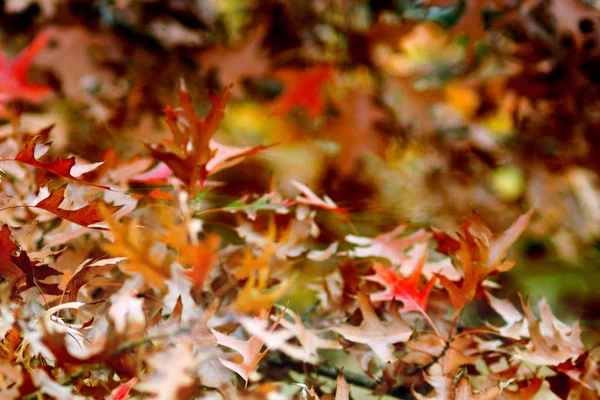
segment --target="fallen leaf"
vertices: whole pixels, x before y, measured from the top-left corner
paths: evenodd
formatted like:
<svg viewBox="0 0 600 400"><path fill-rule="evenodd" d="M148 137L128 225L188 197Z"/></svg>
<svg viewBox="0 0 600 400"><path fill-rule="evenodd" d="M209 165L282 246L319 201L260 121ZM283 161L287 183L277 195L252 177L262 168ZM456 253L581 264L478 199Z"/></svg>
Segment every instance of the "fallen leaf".
<svg viewBox="0 0 600 400"><path fill-rule="evenodd" d="M251 336L247 341L240 340L217 331L211 328L211 331L215 337L218 344L234 350L241 355L242 360L239 364L225 359L220 359L222 364L239 375L245 380L246 384L255 372L261 359L266 355L268 348L261 352L265 340L255 336ZM284 313L283 311L278 318L273 323L268 330L269 334L273 332L283 317ZM264 313L262 317L255 317L263 323L267 321L268 316Z"/></svg>
<svg viewBox="0 0 600 400"><path fill-rule="evenodd" d="M182 273L193 282L194 286L201 289L206 275L215 262L216 257L215 256L220 244L220 238L215 235L208 235L204 241L197 245L188 247L188 251L179 254L182 263L192 265L192 269Z"/></svg>
<svg viewBox="0 0 600 400"><path fill-rule="evenodd" d="M132 388L138 381L138 377L133 377L128 381L122 384L113 390L107 400L124 400L130 398L129 393Z"/></svg>
<svg viewBox="0 0 600 400"><path fill-rule="evenodd" d="M346 324L334 327L333 330L353 342L366 344L372 349L380 360L384 363L389 363L393 362L397 359L393 354L393 343L406 342L411 336L413 332L410 327L400 320L386 321L381 321L375 312L367 296L360 291L357 298L363 317L363 322L358 326L354 326Z"/></svg>
<svg viewBox="0 0 600 400"><path fill-rule="evenodd" d="M81 166L76 164L76 158L74 157L67 159L59 157L54 161L47 163L39 161L36 157L36 143L39 137L37 136L29 139L24 146L15 157L14 160L27 164L53 174L76 181L83 184L109 190L109 187L100 185L83 180L73 175L76 172L89 172L90 170L89 166ZM100 164L94 164L90 167L96 167ZM4 161L8 161L10 159L4 159Z"/></svg>
<svg viewBox="0 0 600 400"><path fill-rule="evenodd" d="M34 207L40 208L50 212L64 219L82 226L87 226L104 221L104 217L100 208L103 204L104 212L112 215L122 207L110 205L104 205L98 198L85 206L75 210L67 210L59 207L61 203L65 200L65 192L67 185L64 185L56 189L52 190L48 197L38 202Z"/></svg>
<svg viewBox="0 0 600 400"><path fill-rule="evenodd" d="M242 94L243 80L248 77L261 76L268 72L270 68L270 59L261 54L262 43L265 37L266 31L266 27L263 26L258 28L253 32L249 34L247 40L233 47L228 47L218 43L206 51L201 52L197 57L200 66L206 71L215 68L219 71L220 79L223 85L228 85L233 84L231 91L233 96L240 97Z"/></svg>
<svg viewBox="0 0 600 400"><path fill-rule="evenodd" d="M33 60L42 49L46 46L51 34L51 30L43 30L34 40L34 41L13 60L7 60L4 56L0 55L0 107L4 108L4 105L9 101L15 99L20 99L29 101L34 103L38 103L50 95L54 91L49 87L30 83L27 79L27 72Z"/></svg>
<svg viewBox="0 0 600 400"><path fill-rule="evenodd" d="M330 65L324 64L306 70L286 69L281 69L275 72L275 76L282 80L286 87L285 91L271 104L272 111L276 114L285 114L297 107L303 107L313 119L322 114L325 104L323 97L323 86L333 78L333 69Z"/></svg>
<svg viewBox="0 0 600 400"><path fill-rule="evenodd" d="M422 269L426 261L426 253L421 259L417 267L410 276L404 277L395 273L390 269L386 268L379 264L374 265L375 275L369 276L369 280L380 284L384 286L385 290L370 295L371 300L375 302L393 300L399 300L404 304L398 312L418 311L427 318L426 310L427 300L436 280L434 276L421 291L418 290Z"/></svg>
<svg viewBox="0 0 600 400"><path fill-rule="evenodd" d="M496 272L504 272L509 270L515 265L515 261L503 261L509 249L526 228L533 213L532 209L518 218L506 231L499 235L494 235L476 214L469 220L465 220L462 226L462 232L457 240L447 234L434 229L433 234L438 243L438 251L455 258L455 265L463 271L463 279L460 286L441 274L436 274L441 283L448 292L452 304L455 309L455 318L462 308L475 297L477 290L488 276Z"/></svg>

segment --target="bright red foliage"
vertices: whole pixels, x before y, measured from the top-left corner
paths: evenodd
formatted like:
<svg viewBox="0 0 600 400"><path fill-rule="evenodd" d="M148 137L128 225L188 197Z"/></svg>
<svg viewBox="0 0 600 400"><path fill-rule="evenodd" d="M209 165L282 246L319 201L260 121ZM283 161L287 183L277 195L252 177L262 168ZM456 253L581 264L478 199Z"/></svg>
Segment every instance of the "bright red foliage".
<svg viewBox="0 0 600 400"><path fill-rule="evenodd" d="M369 280L379 283L385 287L384 291L371 294L370 299L375 302L381 301L394 300L393 299L402 301L403 305L399 312L418 311L425 314L426 306L429 295L436 281L434 276L420 292L418 288L422 269L426 261L426 253L419 261L417 266L414 270L411 275L406 278L379 264L374 265L376 275L369 277Z"/></svg>
<svg viewBox="0 0 600 400"><path fill-rule="evenodd" d="M37 36L31 44L25 49L13 60L9 60L0 54L0 108L9 101L15 99L21 99L36 103L40 102L51 94L53 90L49 87L30 83L27 80L27 72L31 63L36 55L45 47L50 37L51 31L45 30Z"/></svg>
<svg viewBox="0 0 600 400"><path fill-rule="evenodd" d="M297 107L304 107L313 118L317 117L322 113L325 103L322 96L322 90L324 85L332 78L333 72L331 66L326 64L314 67L306 71L282 71L279 75L286 84L286 88L284 92L273 104L273 111L278 114L284 114Z"/></svg>

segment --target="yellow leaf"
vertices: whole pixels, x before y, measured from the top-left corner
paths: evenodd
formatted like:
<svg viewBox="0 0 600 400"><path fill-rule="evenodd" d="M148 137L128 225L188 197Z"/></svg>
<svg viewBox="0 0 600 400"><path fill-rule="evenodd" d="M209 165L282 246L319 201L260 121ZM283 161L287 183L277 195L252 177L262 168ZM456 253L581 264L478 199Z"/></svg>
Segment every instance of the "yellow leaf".
<svg viewBox="0 0 600 400"><path fill-rule="evenodd" d="M126 257L125 268L128 272L136 272L141 274L144 278L148 285L158 288L165 288L165 281L170 278L169 264L164 262L164 260L159 260L157 255L152 253L151 249L155 243L159 243L158 238L158 233L150 230L145 230L139 226L137 220L132 220L125 223L121 223L114 220L110 214L103 209L103 213L110 230L113 235L113 243L102 244L102 248L113 256L120 257Z"/></svg>
<svg viewBox="0 0 600 400"><path fill-rule="evenodd" d="M249 313L256 313L270 308L276 300L283 296L291 285L291 279L287 279L283 280L277 285L267 289L265 281L257 280L257 276L253 274L247 281L235 300L235 306L240 312Z"/></svg>

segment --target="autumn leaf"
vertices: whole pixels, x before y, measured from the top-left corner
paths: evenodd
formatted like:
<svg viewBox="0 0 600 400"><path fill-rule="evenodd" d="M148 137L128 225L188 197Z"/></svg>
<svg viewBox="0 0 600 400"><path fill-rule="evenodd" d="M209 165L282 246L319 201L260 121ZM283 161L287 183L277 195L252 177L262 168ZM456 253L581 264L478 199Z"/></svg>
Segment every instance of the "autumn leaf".
<svg viewBox="0 0 600 400"><path fill-rule="evenodd" d="M495 386L486 390L485 392L481 393L473 394L469 381L466 377L462 376L459 380L455 390L455 400L492 400L496 398L502 391L501 386Z"/></svg>
<svg viewBox="0 0 600 400"><path fill-rule="evenodd" d="M211 94L212 107L205 119L199 119L195 112L191 97L183 85L179 91L179 99L181 111L166 109L166 122L171 130L173 137L173 149L165 149L164 144L156 148L150 147L152 157L165 163L173 172L175 176L185 183L188 187L192 187L198 180L203 181L206 177L206 165L214 154L209 145L211 137L216 131L223 117L229 93L229 87L226 88L221 96ZM185 120L185 126L181 125Z"/></svg>
<svg viewBox="0 0 600 400"><path fill-rule="evenodd" d="M103 215L113 236L113 242L102 244L103 249L115 257L126 257L127 260L124 264L126 271L132 272L136 272L142 275L148 284L154 287L161 288L165 287L165 281L170 278L171 274L169 268L157 254L153 254L151 250L154 244L158 242L161 237L159 233L144 229L138 225L138 221L132 220L128 222L120 223L114 220L109 213L102 211Z"/></svg>
<svg viewBox="0 0 600 400"><path fill-rule="evenodd" d="M18 255L11 256L11 259L15 266L23 272L26 283L18 288L17 293L35 287L39 289L42 294L60 295L62 292L58 287L58 283L46 283L42 281L48 277L53 276L62 275L62 272L43 264L41 264L37 261L32 261L25 251L21 250Z"/></svg>
<svg viewBox="0 0 600 400"><path fill-rule="evenodd" d="M285 114L297 107L303 107L313 119L322 114L325 104L322 93L324 85L333 78L333 69L330 65L324 64L306 70L284 69L276 71L276 76L284 82L286 88L282 95L271 104L272 111L277 114Z"/></svg>
<svg viewBox="0 0 600 400"><path fill-rule="evenodd" d="M39 136L36 136L29 139L13 160L27 164L53 174L87 185L89 185L104 189L110 190L109 187L100 185L83 180L73 175L75 173L85 173L90 171L100 164L94 164L82 166L76 164L76 158L72 157L68 159L58 157L55 161L47 163L39 161L36 157L36 146ZM12 159L0 159L0 161L9 161Z"/></svg>
<svg viewBox="0 0 600 400"><path fill-rule="evenodd" d="M465 220L462 226L462 232L457 240L447 234L434 229L433 234L438 243L438 251L451 256L455 258L455 265L463 271L463 279L460 286L441 274L436 274L441 283L448 292L452 304L455 309L454 317L464 306L475 297L477 290L487 277L496 272L504 272L509 270L515 265L515 261L503 261L509 249L526 228L533 213L532 209L518 218L506 231L499 235L494 235L476 214L469 220Z"/></svg>
<svg viewBox="0 0 600 400"><path fill-rule="evenodd" d="M546 300L542 299L538 304L541 318L539 319L534 315L530 305L522 305L525 315L531 340L524 351L517 349L518 358L537 365L556 365L570 360L574 360L586 351L581 340L581 329L578 322L572 328L555 318Z"/></svg>
<svg viewBox="0 0 600 400"><path fill-rule="evenodd" d="M409 277L404 277L379 264L374 265L375 274L368 277L369 280L380 284L384 286L385 290L370 295L371 300L377 302L381 301L398 300L402 301L403 305L398 312L419 311L426 317L426 306L429 295L436 281L435 276L430 280L423 289L419 291L418 288L421 277L421 273L427 259L427 253L424 253L419 261L417 266Z"/></svg>
<svg viewBox="0 0 600 400"><path fill-rule="evenodd" d="M293 323L283 318L279 318L279 325L283 328L275 331L267 331L259 319L242 318L241 324L248 333L263 340L265 344L269 349L278 350L297 360L314 363L319 360L317 349L337 349L341 348L340 343L335 340L321 338L318 334L322 333L327 330L321 330L307 329L298 315L289 309L285 309L281 312L288 315L293 319ZM299 346L289 343L288 340L296 337L300 344Z"/></svg>
<svg viewBox="0 0 600 400"><path fill-rule="evenodd" d="M104 217L100 208L102 203L98 198L85 206L75 210L69 210L58 207L65 199L65 192L67 185L64 185L51 191L50 195L37 203L35 207L43 209L52 213L59 217L82 226L87 226L104 221ZM110 205L103 205L104 211L110 215L118 211L122 207Z"/></svg>
<svg viewBox="0 0 600 400"><path fill-rule="evenodd" d="M214 68L218 69L221 82L225 85L233 84L231 91L234 96L238 97L242 95L243 80L248 77L261 76L269 71L270 62L269 58L261 54L261 47L267 31L266 27L262 26L249 34L247 39L235 46L225 46L219 43L207 50L200 53L197 57L198 61L203 69L207 71Z"/></svg>
<svg viewBox="0 0 600 400"><path fill-rule="evenodd" d="M346 324L334 327L333 330L353 342L366 344L371 348L380 360L384 363L394 362L396 358L393 354L393 343L405 342L412 336L413 330L401 320L385 321L381 321L375 312L367 296L360 291L357 297L364 321L358 326L354 326Z"/></svg>
<svg viewBox="0 0 600 400"><path fill-rule="evenodd" d="M15 266L11 258L14 251L19 249L19 247L11 238L11 231L7 225L3 225L0 231L0 276L10 279L14 279L22 276L22 272Z"/></svg>
<svg viewBox="0 0 600 400"><path fill-rule="evenodd" d="M356 245L351 252L351 255L358 258L373 257L378 257L387 259L395 265L399 264L408 257L403 253L405 249L414 244L425 241L430 237L429 233L422 229L405 236L399 236L407 229L407 225L401 225L391 231L379 235L373 238L369 238L352 235L345 236L346 241Z"/></svg>
<svg viewBox="0 0 600 400"><path fill-rule="evenodd" d="M240 363L236 363L225 359L220 359L221 363L229 369L235 372L243 378L246 384L255 372L261 359L266 355L268 348L261 352L264 345L264 340L256 336L252 336L247 340L244 341L221 333L211 328L211 331L215 337L219 345L227 347L235 351L241 355L242 359ZM267 333L272 333L278 325L286 311L283 311L277 318L269 328ZM254 317L265 324L269 316L265 313L260 317Z"/></svg>
<svg viewBox="0 0 600 400"><path fill-rule="evenodd" d="M340 113L339 117L330 122L325 129L327 136L340 144L340 150L334 160L340 174L344 177L351 177L360 165L359 163L366 154L372 153L380 156L384 155L387 143L384 136L376 129L375 123L387 120L387 114L373 102L370 94L356 90L351 90L335 103Z"/></svg>
<svg viewBox="0 0 600 400"><path fill-rule="evenodd" d="M147 398L158 400L166 400L179 398L178 392L192 385L195 382L194 371L198 363L194 356L191 344L187 343L183 343L176 347L171 347L162 352L155 353L148 357L148 364L150 372L141 378L139 382L136 386L136 390L152 394Z"/></svg>
<svg viewBox="0 0 600 400"><path fill-rule="evenodd" d="M266 280L253 273L246 281L244 285L238 294L234 303L236 308L241 312L249 313L253 312L257 312L269 309L275 301L284 295L290 287L292 282L290 278L284 279L277 284L267 288Z"/></svg>
<svg viewBox="0 0 600 400"><path fill-rule="evenodd" d="M128 381L120 385L112 391L110 395L106 400L125 400L129 398L129 393L133 386L137 383L138 379L137 377L133 377Z"/></svg>
<svg viewBox="0 0 600 400"><path fill-rule="evenodd" d="M336 388L335 399L333 400L350 400L350 386L345 380L343 372L340 372L336 380Z"/></svg>
<svg viewBox="0 0 600 400"><path fill-rule="evenodd" d="M204 241L197 245L187 247L185 252L180 251L179 257L183 264L192 265L192 269L182 273L193 282L194 286L198 288L202 288L206 275L215 262L216 258L216 251L219 249L220 239L217 235L208 235Z"/></svg>
<svg viewBox="0 0 600 400"><path fill-rule="evenodd" d="M86 262L80 265L75 271L73 275L67 283L65 290L68 295L68 302L76 302L80 288L94 279L101 276L115 268L118 262L123 261L125 258L112 258L110 259L105 259L92 262Z"/></svg>
<svg viewBox="0 0 600 400"><path fill-rule="evenodd" d="M341 215L347 215L347 212L341 208L336 204L327 196L322 199L317 196L309 187L297 181L293 180L291 182L294 187L300 191L301 195L297 196L295 200L299 203L302 204L335 212Z"/></svg>
<svg viewBox="0 0 600 400"><path fill-rule="evenodd" d="M50 95L54 91L49 87L30 83L27 79L27 73L31 63L38 53L46 47L51 35L51 30L43 30L34 40L34 41L13 60L9 60L0 54L0 107L3 107L9 101L15 99L23 99L34 103L38 103Z"/></svg>

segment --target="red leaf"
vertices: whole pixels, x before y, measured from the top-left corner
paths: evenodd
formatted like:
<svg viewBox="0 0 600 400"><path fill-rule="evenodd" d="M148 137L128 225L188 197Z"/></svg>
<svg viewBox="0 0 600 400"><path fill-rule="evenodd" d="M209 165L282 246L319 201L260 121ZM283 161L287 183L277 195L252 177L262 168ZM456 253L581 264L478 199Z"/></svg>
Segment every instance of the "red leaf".
<svg viewBox="0 0 600 400"><path fill-rule="evenodd" d="M0 231L0 276L10 279L18 278L23 273L14 264L11 259L12 253L20 247L10 239L11 232L7 225L3 225Z"/></svg>
<svg viewBox="0 0 600 400"><path fill-rule="evenodd" d="M75 157L73 157L66 159L59 157L54 161L49 163L45 163L41 162L35 158L35 148L38 137L34 137L29 139L23 148L16 156L14 160L30 165L56 175L76 181L80 183L97 187L104 189L110 190L110 187L95 184L78 178L72 175L72 169L76 164Z"/></svg>
<svg viewBox="0 0 600 400"><path fill-rule="evenodd" d="M132 388L137 382L138 378L135 377L122 384L113 390L107 400L124 400L130 397L129 392Z"/></svg>
<svg viewBox="0 0 600 400"><path fill-rule="evenodd" d="M45 30L36 37L32 43L13 60L7 60L0 54L0 106L13 99L21 99L36 103L41 101L52 93L52 89L46 86L29 83L27 80L27 72L31 63L37 54L46 46L51 34L50 30Z"/></svg>
<svg viewBox="0 0 600 400"><path fill-rule="evenodd" d="M325 103L322 96L322 87L332 78L333 70L330 65L324 64L305 71L291 70L286 70L280 71L276 74L283 80L286 85L286 90L272 105L272 110L277 114L284 114L297 107L304 107L313 118L317 117L322 113Z"/></svg>
<svg viewBox="0 0 600 400"><path fill-rule="evenodd" d="M85 206L75 210L68 210L59 208L60 205L65 199L64 193L67 185L63 185L57 189L52 190L49 196L36 204L35 207L43 209L71 222L84 226L88 226L105 220L100 209L101 201L98 199L93 200L92 202ZM104 205L105 212L112 214L119 210L121 207L110 205Z"/></svg>
<svg viewBox="0 0 600 400"><path fill-rule="evenodd" d="M379 283L385 287L384 291L371 294L370 299L375 302L380 301L394 300L393 299L402 301L403 305L399 312L418 311L426 316L426 306L429 295L436 281L434 276L420 292L418 288L422 269L427 259L427 253L425 252L411 275L406 278L379 264L374 265L376 275L369 277L369 280Z"/></svg>

